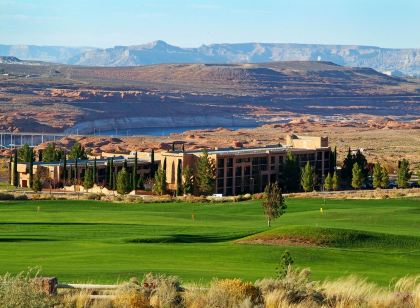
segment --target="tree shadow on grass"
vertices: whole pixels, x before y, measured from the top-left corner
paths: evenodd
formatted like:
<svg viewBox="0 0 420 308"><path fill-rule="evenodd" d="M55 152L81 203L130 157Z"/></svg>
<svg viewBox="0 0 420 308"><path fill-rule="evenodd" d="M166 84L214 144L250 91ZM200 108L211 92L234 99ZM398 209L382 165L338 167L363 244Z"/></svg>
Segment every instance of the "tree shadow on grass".
<svg viewBox="0 0 420 308"><path fill-rule="evenodd" d="M129 239L124 241L127 243L213 243L226 242L236 240L243 237L248 235L241 234L239 235L220 236L214 235L203 235L181 234L172 234L174 235L163 236L157 237L141 238Z"/></svg>

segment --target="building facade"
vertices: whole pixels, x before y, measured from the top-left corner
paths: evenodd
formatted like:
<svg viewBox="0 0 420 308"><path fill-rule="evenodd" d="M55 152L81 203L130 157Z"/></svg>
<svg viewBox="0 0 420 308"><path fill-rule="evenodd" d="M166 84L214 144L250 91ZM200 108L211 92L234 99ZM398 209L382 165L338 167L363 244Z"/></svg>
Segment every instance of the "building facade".
<svg viewBox="0 0 420 308"><path fill-rule="evenodd" d="M212 159L216 170L216 183L214 193L226 195L236 195L240 194L262 192L268 183L273 183L280 180L285 175L283 169L286 157L290 151L294 155L302 168L308 162L314 167L318 179L322 181L330 170L331 150L328 144L328 138L324 137L315 137L291 135L287 137L285 146L279 145L254 148L228 149L217 149L208 151L209 158ZM179 164L182 169L188 166L194 169L199 158L202 154L202 151L168 151L161 153L161 160L166 159L166 176L169 189L175 190L177 181L177 170Z"/></svg>

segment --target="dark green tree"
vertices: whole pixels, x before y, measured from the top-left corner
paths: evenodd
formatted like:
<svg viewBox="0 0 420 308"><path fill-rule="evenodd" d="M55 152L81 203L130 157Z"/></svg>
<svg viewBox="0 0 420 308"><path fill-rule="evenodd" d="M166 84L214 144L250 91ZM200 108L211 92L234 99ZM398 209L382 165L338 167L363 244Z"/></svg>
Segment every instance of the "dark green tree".
<svg viewBox="0 0 420 308"><path fill-rule="evenodd" d="M381 166L379 162L377 162L374 166L373 170L373 174L372 175L373 179L372 183L374 188L380 188L382 187L381 182L382 184L382 172L383 168Z"/></svg>
<svg viewBox="0 0 420 308"><path fill-rule="evenodd" d="M9 159L8 170L8 183L11 184L12 184L13 178L13 169L12 171L13 165L13 155L10 155Z"/></svg>
<svg viewBox="0 0 420 308"><path fill-rule="evenodd" d="M115 181L116 175L115 177L114 162L114 158L112 157L110 161L110 188L113 190L115 190Z"/></svg>
<svg viewBox="0 0 420 308"><path fill-rule="evenodd" d="M29 170L29 187L32 188L33 184L33 177L34 179L33 172L34 157L34 153L31 149L30 153Z"/></svg>
<svg viewBox="0 0 420 308"><path fill-rule="evenodd" d="M43 161L43 152L40 148L38 151L38 161L41 162Z"/></svg>
<svg viewBox="0 0 420 308"><path fill-rule="evenodd" d="M176 195L179 196L183 195L182 178L182 174L181 161L179 158L177 168L176 189Z"/></svg>
<svg viewBox="0 0 420 308"><path fill-rule="evenodd" d="M60 160L61 158L62 152L61 150L56 148L56 144L54 143L49 143L43 153L43 161L46 162L55 162Z"/></svg>
<svg viewBox="0 0 420 308"><path fill-rule="evenodd" d="M343 165L341 171L341 177L346 183L350 183L352 178L352 169L355 162L355 158L351 151L351 150L349 147L347 155L343 162Z"/></svg>
<svg viewBox="0 0 420 308"><path fill-rule="evenodd" d="M93 184L98 184L97 181L98 183L98 179L97 172L98 174L97 167L97 161L95 156L93 166L93 174L92 178L93 180Z"/></svg>
<svg viewBox="0 0 420 308"><path fill-rule="evenodd" d="M42 190L42 182L39 175L35 173L33 182L32 186L32 190L35 192L43 191Z"/></svg>
<svg viewBox="0 0 420 308"><path fill-rule="evenodd" d="M300 186L300 170L299 163L295 155L290 151L286 154L286 158L284 164L282 175L282 181L284 185L285 190L289 192L291 192L298 191Z"/></svg>
<svg viewBox="0 0 420 308"><path fill-rule="evenodd" d="M13 168L13 185L16 187L20 186L19 185L18 170L17 166L18 162L18 154L16 150L14 151Z"/></svg>
<svg viewBox="0 0 420 308"><path fill-rule="evenodd" d="M192 194L194 190L194 176L192 168L188 166L186 166L183 170L183 177L184 181L183 182L184 194L187 195Z"/></svg>
<svg viewBox="0 0 420 308"><path fill-rule="evenodd" d="M151 154L151 163L150 174L151 178L154 178L155 176L155 160L154 149L152 149Z"/></svg>
<svg viewBox="0 0 420 308"><path fill-rule="evenodd" d="M67 183L68 179L67 161L67 157L66 154L63 154L63 179L64 183Z"/></svg>
<svg viewBox="0 0 420 308"><path fill-rule="evenodd" d="M78 164L78 160L76 157L74 167L74 183L75 185L79 184L79 177Z"/></svg>
<svg viewBox="0 0 420 308"><path fill-rule="evenodd" d="M31 156L33 151L29 146L28 144L24 144L18 151L18 162L30 162Z"/></svg>
<svg viewBox="0 0 420 308"><path fill-rule="evenodd" d="M133 166L132 183L132 190L136 190L138 186L138 178L137 174L138 170L138 159L137 152L135 152L134 162Z"/></svg>
<svg viewBox="0 0 420 308"><path fill-rule="evenodd" d="M197 165L197 171L195 179L197 184L198 193L204 195L209 195L214 192L215 184L215 167L214 160L209 157L207 149L204 149L198 160Z"/></svg>
<svg viewBox="0 0 420 308"><path fill-rule="evenodd" d="M120 194L124 195L130 192L131 191L130 178L129 174L126 168L122 168L118 173L117 176L117 184L116 182L117 188L117 192Z"/></svg>
<svg viewBox="0 0 420 308"><path fill-rule="evenodd" d="M140 176L138 180L138 184L137 185L138 189L142 190L146 189L145 188L144 184L145 186L144 180L142 176Z"/></svg>
<svg viewBox="0 0 420 308"><path fill-rule="evenodd" d="M315 173L314 169L308 161L304 168L302 168L301 175L301 185L305 192L312 191L314 190L315 184Z"/></svg>
<svg viewBox="0 0 420 308"><path fill-rule="evenodd" d="M354 189L359 189L362 187L363 183L363 176L362 171L358 163L354 163L354 165L352 171L352 180L351 184Z"/></svg>
<svg viewBox="0 0 420 308"><path fill-rule="evenodd" d="M159 171L155 172L155 181L153 189L156 193L162 195L167 193L167 189L166 172L166 158L165 158L162 166L157 170Z"/></svg>
<svg viewBox="0 0 420 308"><path fill-rule="evenodd" d="M87 167L84 176L83 186L85 189L89 189L93 187L94 183L94 176L93 169L91 167Z"/></svg>
<svg viewBox="0 0 420 308"><path fill-rule="evenodd" d="M397 173L397 184L398 188L407 188L408 186L408 182L410 179L412 175L412 172L410 172L409 167L409 161L405 159L403 159L403 160L399 162Z"/></svg>
<svg viewBox="0 0 420 308"><path fill-rule="evenodd" d="M85 160L87 159L87 155L85 150L83 146L78 142L76 142L72 147L69 154L69 158L74 160L75 159Z"/></svg>
<svg viewBox="0 0 420 308"><path fill-rule="evenodd" d="M264 192L266 197L265 201L262 204L264 211L264 213L267 219L268 227L270 227L273 220L279 217L284 214L287 207L284 201L281 190L277 183L272 183L267 185Z"/></svg>

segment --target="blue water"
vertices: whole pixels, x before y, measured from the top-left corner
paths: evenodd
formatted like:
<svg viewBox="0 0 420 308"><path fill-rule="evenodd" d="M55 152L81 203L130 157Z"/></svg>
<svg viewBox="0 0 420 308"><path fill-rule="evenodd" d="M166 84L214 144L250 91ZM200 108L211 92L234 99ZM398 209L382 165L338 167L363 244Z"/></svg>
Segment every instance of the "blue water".
<svg viewBox="0 0 420 308"><path fill-rule="evenodd" d="M138 135L157 136L167 136L173 133L182 133L186 131L192 130L213 129L221 126L214 127L204 126L195 126L191 127L156 127L144 128L128 129L110 130L102 131L96 130L95 133L96 135L117 136L134 136ZM249 127L241 126L227 126L226 128L236 130L241 128L245 128L256 127L254 126L247 126Z"/></svg>

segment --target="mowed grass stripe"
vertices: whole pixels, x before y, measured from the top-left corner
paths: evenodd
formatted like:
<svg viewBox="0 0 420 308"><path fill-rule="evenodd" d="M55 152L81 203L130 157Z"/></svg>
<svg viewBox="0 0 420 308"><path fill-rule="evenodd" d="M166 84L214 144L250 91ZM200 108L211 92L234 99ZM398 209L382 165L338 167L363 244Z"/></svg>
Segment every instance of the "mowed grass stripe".
<svg viewBox="0 0 420 308"><path fill-rule="evenodd" d="M94 201L32 201L0 203L0 272L18 272L29 266L42 265L44 275L58 276L61 281L74 281L113 282L150 271L179 275L186 281L208 281L214 277L238 277L252 280L273 275L284 249L290 250L298 267L311 267L315 278L336 277L348 273L359 274L386 285L391 278L420 272L420 254L416 245L420 237L420 203L418 199L384 200L326 200L326 205L321 199L287 199L287 213L274 222L273 229L291 233L309 229L314 237L330 232L342 232L341 236L332 239L333 244L316 247L245 245L234 243L237 239L267 231L266 222L262 212L260 200L227 204L190 204L186 203L144 204L117 204ZM354 233L369 236L362 246L357 240L351 243Z"/></svg>

